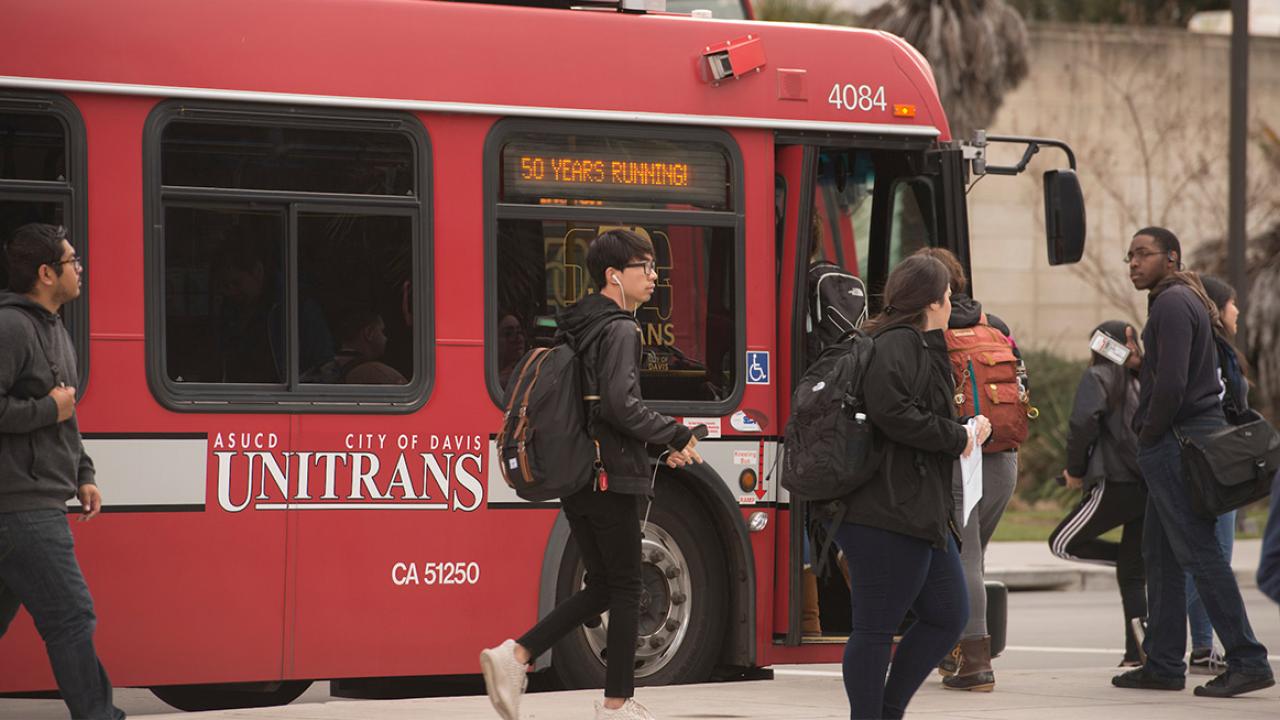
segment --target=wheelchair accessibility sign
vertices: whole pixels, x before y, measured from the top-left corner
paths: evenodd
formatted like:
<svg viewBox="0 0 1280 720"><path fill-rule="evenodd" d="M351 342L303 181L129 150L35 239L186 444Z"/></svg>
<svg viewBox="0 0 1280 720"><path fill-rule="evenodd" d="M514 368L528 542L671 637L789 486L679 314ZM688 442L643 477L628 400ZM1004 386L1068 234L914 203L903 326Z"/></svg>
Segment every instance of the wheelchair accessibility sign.
<svg viewBox="0 0 1280 720"><path fill-rule="evenodd" d="M769 351L746 351L746 375L748 384L769 384Z"/></svg>

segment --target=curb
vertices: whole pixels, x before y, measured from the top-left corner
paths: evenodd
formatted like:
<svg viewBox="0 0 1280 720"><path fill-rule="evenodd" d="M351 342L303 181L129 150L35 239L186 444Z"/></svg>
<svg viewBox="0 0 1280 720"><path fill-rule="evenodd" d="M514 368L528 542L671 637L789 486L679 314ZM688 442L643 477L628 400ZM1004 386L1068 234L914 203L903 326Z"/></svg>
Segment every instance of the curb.
<svg viewBox="0 0 1280 720"><path fill-rule="evenodd" d="M1056 590L1071 591L1118 590L1113 568L1100 567L1067 568L1052 566L1048 567L988 567L985 572L985 580L1002 582L1012 591ZM1241 589L1256 588L1256 575L1252 568L1232 568Z"/></svg>

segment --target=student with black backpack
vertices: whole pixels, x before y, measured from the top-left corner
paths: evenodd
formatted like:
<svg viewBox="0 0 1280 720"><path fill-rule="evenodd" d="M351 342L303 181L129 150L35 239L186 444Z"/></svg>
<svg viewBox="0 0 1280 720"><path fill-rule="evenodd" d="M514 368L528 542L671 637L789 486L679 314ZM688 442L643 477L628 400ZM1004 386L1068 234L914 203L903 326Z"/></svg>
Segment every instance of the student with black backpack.
<svg viewBox="0 0 1280 720"><path fill-rule="evenodd" d="M912 696L959 638L968 618L968 602L953 519L952 466L956 458L977 451L975 439L955 417L951 366L943 333L951 313L949 271L943 263L931 256L908 257L891 272L885 287L883 311L869 322L866 328L875 341L864 379L866 416L879 434L883 450L877 472L844 498L845 511L835 539L848 560L851 582L852 630L843 658L844 680L853 718L901 718ZM906 631L889 667L893 639L909 608L918 620ZM978 446L988 438L991 425L980 415L975 421Z"/></svg>
<svg viewBox="0 0 1280 720"><path fill-rule="evenodd" d="M666 446L666 463L673 468L700 461L693 432L676 420L647 408L640 394L639 373L641 334L633 313L652 296L657 278L653 246L648 239L632 231L619 229L603 233L590 244L586 258L589 272L599 291L586 297L560 317L557 341L569 344L579 357L584 392L598 395L590 425L603 468L577 490L562 497L562 508L586 566L585 588L566 600L517 640L510 639L481 653L480 661L490 700L503 720L519 720L518 704L527 682L527 665L575 628L608 610L609 614L605 699L596 705L596 719L650 720L653 716L634 699L634 667L641 588L641 502L652 497L654 470L645 444Z"/></svg>

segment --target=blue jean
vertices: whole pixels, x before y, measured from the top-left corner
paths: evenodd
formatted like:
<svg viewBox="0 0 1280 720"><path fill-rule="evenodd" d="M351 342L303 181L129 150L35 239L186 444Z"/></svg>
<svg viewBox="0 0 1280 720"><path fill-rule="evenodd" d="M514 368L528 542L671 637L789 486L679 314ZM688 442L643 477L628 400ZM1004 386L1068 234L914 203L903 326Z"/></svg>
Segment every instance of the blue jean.
<svg viewBox="0 0 1280 720"><path fill-rule="evenodd" d="M1144 646L1148 658L1147 671L1165 677L1184 677L1187 634L1185 572L1191 575L1213 625L1224 644L1229 669L1259 675L1271 675L1266 648L1255 640L1236 579L1214 536L1214 522L1192 512L1182 467L1179 442L1172 431L1153 444L1139 448L1138 463L1148 488L1143 547L1148 583L1148 628ZM1209 414L1180 424L1180 431L1195 436L1220 428L1226 423L1220 414Z"/></svg>
<svg viewBox="0 0 1280 720"><path fill-rule="evenodd" d="M1213 626L1191 578L1188 573L1186 584L1187 608L1193 650L1213 649ZM1217 542L1226 560L1230 564L1233 550L1235 527L1236 511L1232 510L1218 517L1214 530Z"/></svg>
<svg viewBox="0 0 1280 720"><path fill-rule="evenodd" d="M953 540L945 551L933 548L927 541L867 526L845 523L838 528L836 539L848 562L851 584L852 629L843 658L843 677L853 720L868 718L902 718L913 695L958 640L970 614L959 552ZM910 608L918 620L905 632L889 667L894 636Z"/></svg>
<svg viewBox="0 0 1280 720"><path fill-rule="evenodd" d="M63 699L74 720L121 720L126 714L113 705L111 684L95 650L93 639L96 622L92 600L74 553L74 544L65 510L41 510L0 514L0 638L6 632L19 607L25 605L45 643L51 667Z"/></svg>

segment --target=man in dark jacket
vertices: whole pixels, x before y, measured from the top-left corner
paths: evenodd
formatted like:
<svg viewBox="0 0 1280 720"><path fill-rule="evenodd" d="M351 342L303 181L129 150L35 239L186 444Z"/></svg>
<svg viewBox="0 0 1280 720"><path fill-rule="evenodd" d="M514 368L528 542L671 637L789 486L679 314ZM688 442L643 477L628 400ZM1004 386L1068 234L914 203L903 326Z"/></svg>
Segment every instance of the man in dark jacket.
<svg viewBox="0 0 1280 720"><path fill-rule="evenodd" d="M62 227L31 223L18 229L5 251L12 291L0 292L0 637L4 634L20 606L26 606L44 642L59 691L74 719L115 720L126 715L113 705L111 684L96 653L93 638L96 621L91 597L77 561L66 516L66 502L72 497L78 497L84 521L97 515L103 500L95 482L94 466L83 447L75 413L76 358L70 337L58 316L59 308L79 295L82 266Z"/></svg>
<svg viewBox="0 0 1280 720"><path fill-rule="evenodd" d="M1195 690L1195 695L1229 697L1274 685L1266 649L1254 637L1235 577L1214 535L1214 522L1192 512L1181 461L1178 433L1201 437L1227 425L1219 399L1218 361L1212 326L1211 304L1195 275L1180 272L1181 247L1175 235L1164 228L1145 228L1134 234L1126 260L1135 289L1149 291L1149 318L1142 337L1146 352L1141 369L1139 405L1133 422L1139 438L1138 464L1148 489L1143 548L1148 580L1149 623L1145 645L1147 664L1113 678L1113 685L1126 688L1180 690L1185 686L1187 627L1184 569L1191 574L1226 651L1227 671Z"/></svg>
<svg viewBox="0 0 1280 720"><path fill-rule="evenodd" d="M700 461L692 431L677 421L647 408L640 394L639 371L641 334L633 313L652 296L657 278L653 246L647 238L629 230L611 230L594 239L588 251L586 265L600 292L589 295L560 318L560 339L571 344L581 359L584 388L595 388L599 395L593 426L604 469L594 484L562 499L562 507L586 566L586 587L557 607L520 638L482 652L481 663L491 701L505 720L519 720L518 705L525 681L527 665L566 634L608 609L609 615L605 700L596 706L596 719L651 720L651 714L634 699L634 667L641 586L641 500L653 496L654 469L646 445L667 446L666 461L671 468Z"/></svg>

